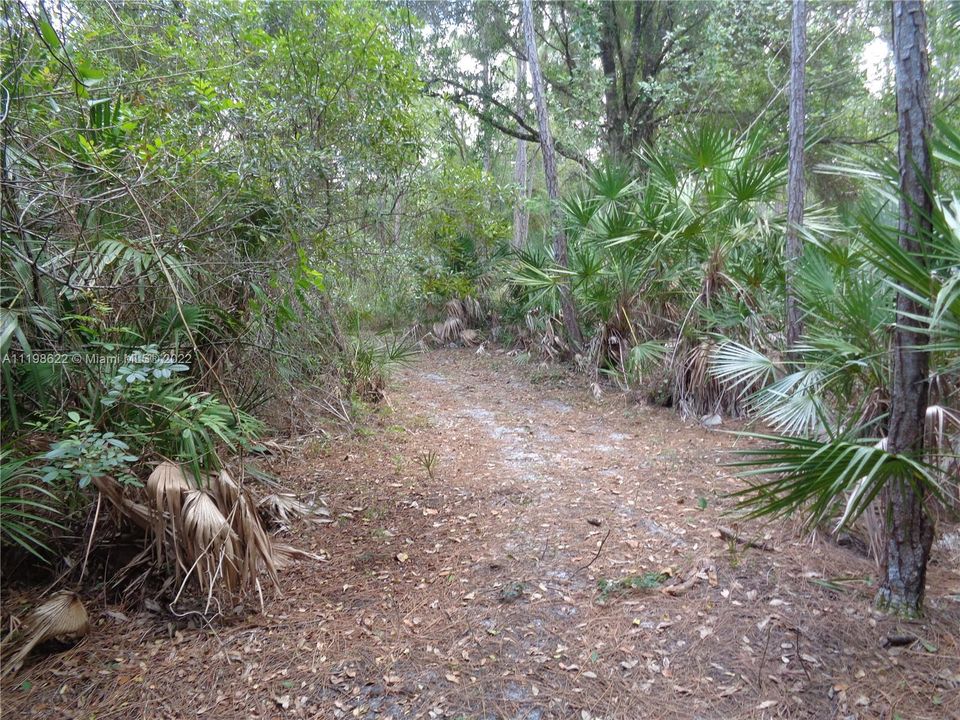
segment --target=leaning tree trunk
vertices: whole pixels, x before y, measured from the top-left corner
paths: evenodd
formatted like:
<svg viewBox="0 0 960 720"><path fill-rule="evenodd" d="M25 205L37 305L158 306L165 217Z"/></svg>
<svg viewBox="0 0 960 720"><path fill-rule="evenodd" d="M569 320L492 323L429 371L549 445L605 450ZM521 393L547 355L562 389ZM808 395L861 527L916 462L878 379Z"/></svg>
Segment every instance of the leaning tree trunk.
<svg viewBox="0 0 960 720"><path fill-rule="evenodd" d="M931 229L932 199L929 192L932 180L927 46L925 12L920 0L903 0L892 4L893 50L896 74L896 97L898 121L899 201L899 239L900 247L924 264L924 245ZM884 577L877 596L878 605L900 614L917 615L922 609L926 569L933 537L933 521L926 512L924 491L907 478L890 482L886 490ZM922 308L910 297L900 292L896 300L897 322L893 342L893 375L888 434L888 451L920 457L923 451L923 428L928 399L929 354L926 348L927 338L913 318L922 314Z"/></svg>
<svg viewBox="0 0 960 720"><path fill-rule="evenodd" d="M551 222L553 226L555 261L562 270L568 267L567 245L566 237L559 211L559 199L555 152L553 139L550 131L543 79L539 63L536 41L533 23L532 0L521 0L521 18L525 39L535 107L538 123L546 186L551 208ZM579 326L570 288L564 281L559 286L560 293L562 318L568 340L575 351L581 349L583 338Z"/></svg>
<svg viewBox="0 0 960 720"><path fill-rule="evenodd" d="M805 194L804 163L805 111L806 21L807 17L806 0L793 0L789 123L789 160L786 240L785 245L785 306L786 346L791 355L803 331L801 310L796 294L796 272L803 250L800 232L803 223Z"/></svg>
<svg viewBox="0 0 960 720"><path fill-rule="evenodd" d="M522 139L517 139L514 174L514 179L517 186L517 197L514 209L514 222L513 245L514 249L522 249L526 247L529 224L529 210L527 204L528 194L526 141ZM517 98L517 112L520 117L525 119L526 111L526 63L524 59L518 57L516 76Z"/></svg>

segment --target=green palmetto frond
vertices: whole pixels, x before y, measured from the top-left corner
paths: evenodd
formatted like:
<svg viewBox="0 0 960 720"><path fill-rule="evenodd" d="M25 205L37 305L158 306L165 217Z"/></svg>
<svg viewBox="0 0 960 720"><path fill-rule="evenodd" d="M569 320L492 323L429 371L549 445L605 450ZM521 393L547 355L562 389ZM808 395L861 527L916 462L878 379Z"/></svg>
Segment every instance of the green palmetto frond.
<svg viewBox="0 0 960 720"><path fill-rule="evenodd" d="M6 353L10 348L13 340L17 340L24 352L29 353L31 349L29 337L45 336L50 338L60 332L60 325L47 307L40 305L27 305L22 307L11 306L0 307L0 353Z"/></svg>
<svg viewBox="0 0 960 720"><path fill-rule="evenodd" d="M607 160L594 169L588 181L589 187L595 197L607 202L615 202L622 199L631 193L637 184L638 180L632 177L630 168Z"/></svg>
<svg viewBox="0 0 960 720"><path fill-rule="evenodd" d="M648 369L661 363L666 357L668 350L667 346L663 343L658 341L648 341L632 346L627 357L627 368L628 372L638 375Z"/></svg>
<svg viewBox="0 0 960 720"><path fill-rule="evenodd" d="M814 366L800 369L783 377L752 395L748 400L748 405L753 413L759 416L779 432L794 436L808 435L822 432L825 424L824 419L827 414L825 386L827 374L821 368Z"/></svg>
<svg viewBox="0 0 960 720"><path fill-rule="evenodd" d="M877 496L887 482L896 481L913 483L937 497L943 496L934 468L905 455L893 454L878 446L877 439L855 440L837 438L824 442L798 437L751 433L741 435L769 444L765 447L744 449L737 453L742 460L732 463L730 467L747 468L739 473L742 478L762 478L732 495L738 500L738 509L746 511L748 517L779 517L802 509L811 526L823 521L836 509L837 502L843 493L856 489L853 500L847 506L844 518L846 523L855 520Z"/></svg>
<svg viewBox="0 0 960 720"><path fill-rule="evenodd" d="M947 167L960 170L960 132L945 120L940 119L935 122L937 135L933 143L933 155ZM952 4L957 10L958 19L960 19L960 1L955 0Z"/></svg>
<svg viewBox="0 0 960 720"><path fill-rule="evenodd" d="M582 244L572 249L570 256L570 268L576 277L574 285L578 287L599 279L605 275L605 267L602 257L591 244Z"/></svg>
<svg viewBox="0 0 960 720"><path fill-rule="evenodd" d="M740 388L745 393L758 386L764 387L776 377L779 367L774 361L760 351L737 342L727 340L721 343L712 354L711 373L715 378L734 388Z"/></svg>
<svg viewBox="0 0 960 720"><path fill-rule="evenodd" d="M588 226L600 205L595 198L583 193L579 193L563 199L560 202L568 228L580 232Z"/></svg>
<svg viewBox="0 0 960 720"><path fill-rule="evenodd" d="M769 199L783 187L786 181L786 154L778 153L768 160L761 162L753 162L740 164L731 171L725 173L724 189L734 203L741 205Z"/></svg>
<svg viewBox="0 0 960 720"><path fill-rule="evenodd" d="M944 6L944 15L948 22L948 27L951 33L956 36L960 36L960 0L947 0Z"/></svg>
<svg viewBox="0 0 960 720"><path fill-rule="evenodd" d="M3 543L17 546L44 562L52 551L45 542L46 531L51 528L64 528L55 519L59 514L58 506L60 502L54 493L40 482L29 482L39 476L26 466L28 459L10 459L5 448L0 454L0 539Z"/></svg>
<svg viewBox="0 0 960 720"><path fill-rule="evenodd" d="M609 246L630 242L638 239L645 228L636 221L636 217L621 205L610 203L601 207L594 216L589 229L591 237L599 242Z"/></svg>
<svg viewBox="0 0 960 720"><path fill-rule="evenodd" d="M517 260L516 267L511 275L511 282L529 290L542 292L556 289L559 284L558 272L554 265L552 260L546 252L538 252L534 250L523 250L516 253Z"/></svg>
<svg viewBox="0 0 960 720"><path fill-rule="evenodd" d="M676 149L676 157L678 161L691 170L702 172L725 166L734 156L736 151L736 144L733 137L729 131L714 126L706 126L694 130L685 132L681 138Z"/></svg>

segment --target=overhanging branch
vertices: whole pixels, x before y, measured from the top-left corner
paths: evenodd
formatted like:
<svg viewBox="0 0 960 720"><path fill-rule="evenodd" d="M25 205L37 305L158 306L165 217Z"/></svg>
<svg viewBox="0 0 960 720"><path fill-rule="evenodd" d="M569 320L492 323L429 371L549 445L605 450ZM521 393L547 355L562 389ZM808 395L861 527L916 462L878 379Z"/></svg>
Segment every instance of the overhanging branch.
<svg viewBox="0 0 960 720"><path fill-rule="evenodd" d="M529 142L539 144L540 140L539 132L530 126L522 116L493 96L468 87L457 81L446 78L433 78L427 81L425 92L427 96L438 98L451 103L465 110L474 117L498 131L508 136ZM555 140L555 150L561 155L579 164L585 169L590 169L590 163L584 155L560 142ZM470 98L479 100L499 109L516 122L515 128L510 126L471 104ZM446 84L456 88L458 92L444 92L433 87L439 84Z"/></svg>

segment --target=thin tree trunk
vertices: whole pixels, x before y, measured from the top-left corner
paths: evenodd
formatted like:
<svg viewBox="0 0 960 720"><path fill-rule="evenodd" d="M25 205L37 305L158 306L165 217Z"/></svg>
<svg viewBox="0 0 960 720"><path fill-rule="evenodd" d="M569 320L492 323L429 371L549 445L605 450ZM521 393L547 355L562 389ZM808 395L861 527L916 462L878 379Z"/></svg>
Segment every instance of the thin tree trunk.
<svg viewBox="0 0 960 720"><path fill-rule="evenodd" d="M785 248L785 306L786 344L788 351L793 351L803 331L802 313L796 295L795 281L797 265L802 257L803 247L800 232L803 223L805 194L804 162L805 116L806 21L807 17L806 0L793 0L789 126L789 156L787 218L787 226Z"/></svg>
<svg viewBox="0 0 960 720"><path fill-rule="evenodd" d="M898 144L899 176L899 245L920 262L924 262L924 243L931 230L932 199L929 193L932 180L927 42L925 13L920 0L901 0L892 4L893 50L896 74L896 95L899 139ZM899 614L914 616L922 610L926 569L934 532L933 522L924 507L925 493L907 478L890 482L885 493L886 544L883 563L884 577L877 596L878 605ZM897 294L897 323L893 343L893 374L888 433L888 451L921 457L923 450L923 431L929 391L927 338L910 316L923 313L919 304L904 294Z"/></svg>
<svg viewBox="0 0 960 720"><path fill-rule="evenodd" d="M514 174L514 179L517 186L517 199L514 209L514 222L513 245L514 249L522 249L526 247L529 224L529 210L527 206L528 191L527 168L527 155L526 142L521 139L517 139ZM516 82L518 99L517 106L517 113L524 119L526 112L526 63L522 58L518 58L517 63Z"/></svg>
<svg viewBox="0 0 960 720"><path fill-rule="evenodd" d="M480 141L482 145L482 166L485 174L489 174L491 169L491 136L490 129L486 123L482 123L480 130ZM483 62L483 112L484 116L489 116L490 110L490 104L488 98L490 94L491 75L489 57L485 56Z"/></svg>
<svg viewBox="0 0 960 720"><path fill-rule="evenodd" d="M522 0L521 7L522 22L525 39L536 113L538 122L547 192L551 207L550 215L554 234L554 250L555 260L560 268L566 269L568 265L567 243L558 204L559 200L558 185L554 144L550 129L542 74L540 69L533 23L532 0ZM561 303L562 320L569 341L575 352L581 348L583 341L569 285L562 281L559 288Z"/></svg>
<svg viewBox="0 0 960 720"><path fill-rule="evenodd" d="M399 246L401 240L402 222L402 212L403 196L401 193L397 198L393 210L394 216L393 239L393 246Z"/></svg>
<svg viewBox="0 0 960 720"><path fill-rule="evenodd" d="M343 353L347 347L347 343L332 303L328 293L325 289L319 293L320 302L323 313L325 314L330 325L331 335L335 348L339 353Z"/></svg>

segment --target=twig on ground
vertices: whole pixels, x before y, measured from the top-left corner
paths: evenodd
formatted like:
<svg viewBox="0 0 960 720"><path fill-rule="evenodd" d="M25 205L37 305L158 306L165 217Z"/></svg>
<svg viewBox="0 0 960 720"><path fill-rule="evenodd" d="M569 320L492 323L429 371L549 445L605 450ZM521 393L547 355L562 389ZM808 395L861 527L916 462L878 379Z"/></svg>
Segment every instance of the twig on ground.
<svg viewBox="0 0 960 720"><path fill-rule="evenodd" d="M724 526L718 526L717 530L720 534L721 538L741 544L747 547L757 549L766 552L774 552L776 548L764 542L741 538L739 532Z"/></svg>
<svg viewBox="0 0 960 720"><path fill-rule="evenodd" d="M600 544L597 551L595 555L590 562L585 565L580 567L575 571L573 575L575 575L582 571L587 569L594 564L599 557L606 542L611 532L609 528Z"/></svg>
<svg viewBox="0 0 960 720"><path fill-rule="evenodd" d="M765 661L769 645L773 622L772 621L768 622L766 639L761 659L758 668L757 683L758 681L758 691L762 690L762 678Z"/></svg>
<svg viewBox="0 0 960 720"><path fill-rule="evenodd" d="M102 493L98 491L97 498L96 508L82 564L80 576L78 583L82 583L86 570L92 546L101 509Z"/></svg>

